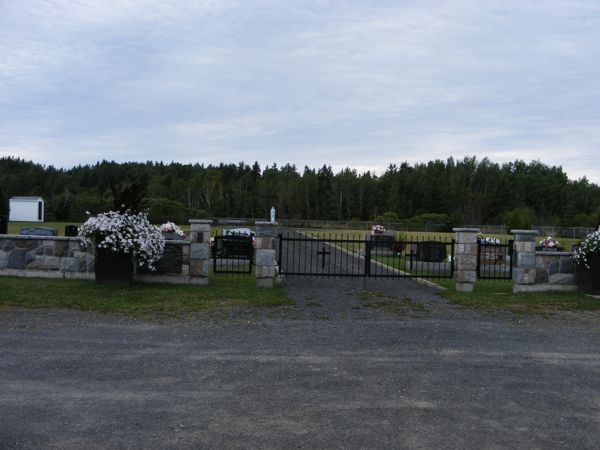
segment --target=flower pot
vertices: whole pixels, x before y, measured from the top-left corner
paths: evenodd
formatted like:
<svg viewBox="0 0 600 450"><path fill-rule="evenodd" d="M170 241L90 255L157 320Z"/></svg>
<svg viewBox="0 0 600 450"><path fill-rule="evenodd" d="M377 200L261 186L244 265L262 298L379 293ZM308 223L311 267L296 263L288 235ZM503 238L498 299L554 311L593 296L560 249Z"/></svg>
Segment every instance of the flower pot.
<svg viewBox="0 0 600 450"><path fill-rule="evenodd" d="M95 279L98 284L125 285L131 284L133 277L133 262L131 254L121 253L115 253L107 249L101 248L96 248L95 269Z"/></svg>
<svg viewBox="0 0 600 450"><path fill-rule="evenodd" d="M600 293L600 256L596 255L592 255L589 259L589 269L582 264L577 264L575 273L578 290L585 293L599 295Z"/></svg>

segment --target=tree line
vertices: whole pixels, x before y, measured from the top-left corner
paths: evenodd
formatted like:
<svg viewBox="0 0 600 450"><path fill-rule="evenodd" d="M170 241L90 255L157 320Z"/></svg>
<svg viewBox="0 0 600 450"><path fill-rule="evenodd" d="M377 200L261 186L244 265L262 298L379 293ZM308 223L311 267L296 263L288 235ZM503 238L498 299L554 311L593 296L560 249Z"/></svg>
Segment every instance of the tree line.
<svg viewBox="0 0 600 450"><path fill-rule="evenodd" d="M257 163L250 165L245 163L212 165L153 162L142 163L105 161L63 169L11 157L2 157L0 161L0 214L7 214L8 198L20 195L39 195L45 199L47 220L83 221L87 212L96 213L110 209L112 205L111 180L126 183L145 178L148 184L145 204L154 223L170 220L185 224L188 218L221 217L266 218L272 205L276 207L278 217L287 219L429 221L451 225L466 224L507 224L524 226L530 223L560 226L597 226L600 218L600 187L584 178L571 181L560 166L549 166L538 161L526 162L520 160L502 164L470 157L459 160L451 158L415 164L391 164L383 174L377 175L348 168L335 172L327 165L317 169L305 167L301 170L292 165L262 167Z"/></svg>

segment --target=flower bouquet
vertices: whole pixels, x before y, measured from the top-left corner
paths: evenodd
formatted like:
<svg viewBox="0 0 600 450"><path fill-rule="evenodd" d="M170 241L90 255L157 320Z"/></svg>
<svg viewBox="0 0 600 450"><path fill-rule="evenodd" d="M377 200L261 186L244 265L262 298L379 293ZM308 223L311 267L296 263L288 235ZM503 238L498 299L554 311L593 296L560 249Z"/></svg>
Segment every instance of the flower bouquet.
<svg viewBox="0 0 600 450"><path fill-rule="evenodd" d="M381 234L385 232L386 230L384 226L380 224L376 224L371 227L372 234Z"/></svg>
<svg viewBox="0 0 600 450"><path fill-rule="evenodd" d="M158 227L163 234L166 239L176 239L183 238L185 234L182 229L172 222L167 222Z"/></svg>

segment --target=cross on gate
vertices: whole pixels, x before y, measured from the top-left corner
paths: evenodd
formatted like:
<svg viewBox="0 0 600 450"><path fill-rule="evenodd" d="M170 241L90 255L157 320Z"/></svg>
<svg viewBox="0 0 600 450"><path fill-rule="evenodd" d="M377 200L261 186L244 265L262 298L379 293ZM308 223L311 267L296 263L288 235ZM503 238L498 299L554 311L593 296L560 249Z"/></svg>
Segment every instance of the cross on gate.
<svg viewBox="0 0 600 450"><path fill-rule="evenodd" d="M326 250L325 244L324 243L321 251L317 251L317 255L321 255L322 259L322 269L326 268L325 267L325 256L331 254L331 252Z"/></svg>

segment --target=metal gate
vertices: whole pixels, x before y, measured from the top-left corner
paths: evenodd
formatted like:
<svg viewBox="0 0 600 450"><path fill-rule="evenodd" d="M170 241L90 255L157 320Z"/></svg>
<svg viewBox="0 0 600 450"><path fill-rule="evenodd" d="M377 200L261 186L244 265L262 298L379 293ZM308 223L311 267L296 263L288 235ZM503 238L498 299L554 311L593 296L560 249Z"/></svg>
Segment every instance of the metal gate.
<svg viewBox="0 0 600 450"><path fill-rule="evenodd" d="M452 278L454 273L454 239L436 240L427 239L395 240L390 236L388 240L376 235L368 238L360 238L355 235L322 234L309 234L296 231L292 231L285 234L279 234L278 251L279 274L289 276L326 277L365 277L388 278Z"/></svg>
<svg viewBox="0 0 600 450"><path fill-rule="evenodd" d="M216 235L211 240L211 255L213 262L213 272L217 274L226 274L251 275L254 263L254 248L252 236L236 235Z"/></svg>
<svg viewBox="0 0 600 450"><path fill-rule="evenodd" d="M505 243L478 242L477 275L478 279L499 280L511 280L513 267L513 239Z"/></svg>

